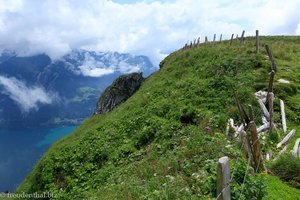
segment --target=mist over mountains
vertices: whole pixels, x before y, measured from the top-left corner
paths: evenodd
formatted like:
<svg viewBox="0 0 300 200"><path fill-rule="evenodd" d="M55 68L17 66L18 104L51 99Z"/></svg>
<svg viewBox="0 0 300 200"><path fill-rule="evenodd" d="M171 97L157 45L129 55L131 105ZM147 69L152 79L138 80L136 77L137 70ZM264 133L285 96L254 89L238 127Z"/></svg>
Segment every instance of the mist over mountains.
<svg viewBox="0 0 300 200"><path fill-rule="evenodd" d="M115 52L100 52L88 51L79 49L71 52L56 60L52 60L47 54L41 54L24 57L19 57L15 52L6 50L1 53L0 60L0 127L24 127L60 124L77 124L85 118L93 113L98 98L102 91L115 79L122 74L134 72L143 72L144 77L157 70L146 56L136 56L129 54L123 54Z"/></svg>

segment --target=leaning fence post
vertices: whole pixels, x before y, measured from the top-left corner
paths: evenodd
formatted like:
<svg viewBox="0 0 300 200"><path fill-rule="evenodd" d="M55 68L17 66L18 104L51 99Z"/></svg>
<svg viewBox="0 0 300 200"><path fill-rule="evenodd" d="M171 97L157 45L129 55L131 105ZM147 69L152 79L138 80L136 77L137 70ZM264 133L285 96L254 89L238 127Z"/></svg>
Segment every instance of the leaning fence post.
<svg viewBox="0 0 300 200"><path fill-rule="evenodd" d="M247 125L248 127L248 125L250 121L250 120L243 108L238 98L236 91L233 92L233 93L236 103L237 106L240 114L243 121L244 128L246 128Z"/></svg>
<svg viewBox="0 0 300 200"><path fill-rule="evenodd" d="M229 200L231 199L230 192L230 172L229 159L226 155L225 157L220 158L218 162L217 173L217 200Z"/></svg>
<svg viewBox="0 0 300 200"><path fill-rule="evenodd" d="M296 157L298 157L299 148L300 144L300 139L299 137L296 141L292 151L292 155ZM300 155L299 156L300 158Z"/></svg>
<svg viewBox="0 0 300 200"><path fill-rule="evenodd" d="M271 92L273 92L274 79L275 75L275 71L273 69L270 74L270 77L268 86L268 90L266 98L266 107L269 108L269 96Z"/></svg>
<svg viewBox="0 0 300 200"><path fill-rule="evenodd" d="M249 157L251 162L252 160L252 153L249 140L247 134L243 129L240 133L241 137L241 139L243 147L243 152L246 159L249 160Z"/></svg>
<svg viewBox="0 0 300 200"><path fill-rule="evenodd" d="M240 43L244 43L244 37L245 31L243 30L240 41Z"/></svg>
<svg viewBox="0 0 300 200"><path fill-rule="evenodd" d="M259 53L259 30L256 30L256 53Z"/></svg>
<svg viewBox="0 0 300 200"><path fill-rule="evenodd" d="M284 133L286 133L287 129L286 120L285 110L284 106L284 102L281 100L280 101L281 115L282 121L282 125Z"/></svg>
<svg viewBox="0 0 300 200"><path fill-rule="evenodd" d="M260 150L260 146L257 129L256 125L254 121L254 117L253 110L251 105L249 105L250 120L250 127L252 135L251 136L252 141L253 157L255 165L255 170L259 171L263 171L264 167L263 165L262 158Z"/></svg>
<svg viewBox="0 0 300 200"><path fill-rule="evenodd" d="M274 118L273 120L274 116L273 118L274 114L273 104L274 98L274 93L272 92L270 92L268 98L269 96L268 103L269 107L270 121L269 120L270 125L269 132L270 130L270 134L271 136L273 129L274 131Z"/></svg>
<svg viewBox="0 0 300 200"><path fill-rule="evenodd" d="M270 61L272 66L272 68L270 68L276 72L277 72L277 67L272 55L272 53L268 45L265 45L266 50Z"/></svg>
<svg viewBox="0 0 300 200"><path fill-rule="evenodd" d="M233 37L234 39L234 34L232 34L230 42L230 47L232 45Z"/></svg>

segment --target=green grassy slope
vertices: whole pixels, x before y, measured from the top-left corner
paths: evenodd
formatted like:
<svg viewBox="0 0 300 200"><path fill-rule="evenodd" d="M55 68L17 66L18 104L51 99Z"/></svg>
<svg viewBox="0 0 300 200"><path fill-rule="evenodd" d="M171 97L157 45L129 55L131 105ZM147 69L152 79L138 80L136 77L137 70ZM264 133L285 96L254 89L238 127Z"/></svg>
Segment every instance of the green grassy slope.
<svg viewBox="0 0 300 200"><path fill-rule="evenodd" d="M239 122L239 115L231 92L236 89L242 103L246 105L250 103L254 106L256 121L260 122L260 112L253 95L255 91L267 88L270 65L263 47L259 54L255 54L254 38L247 38L244 45L240 45L237 41L230 47L228 42L218 43L213 47L209 45L175 52L167 57L161 70L154 74L145 81L137 93L110 113L99 116L94 116L87 120L72 134L55 143L39 162L17 191L29 193L38 192L50 192L64 199L98 198L103 199L196 199L200 198L205 199L215 197L215 175L216 163L219 158L226 155L230 158L232 169L236 169L232 189L233 200L238 198L246 167L238 145L233 142L228 143L224 135L227 119L230 117ZM298 92L300 85L300 37L261 37L262 44L269 44L279 68L275 79L283 78L289 80L291 84L275 84L275 95L286 101L288 124L289 128L296 127L299 131L300 111L300 97ZM247 177L247 188L258 188L262 179ZM183 126L180 121L182 114L192 120L189 126ZM249 191L245 191L244 196L254 195ZM276 121L280 121L280 115L275 115ZM275 109L280 110L277 105L278 97L275 104ZM270 194L275 192L267 188ZM272 183L276 184L276 180L271 179ZM273 194L273 199L280 194ZM300 136L298 130L295 135ZM271 183L269 178L266 183Z"/></svg>

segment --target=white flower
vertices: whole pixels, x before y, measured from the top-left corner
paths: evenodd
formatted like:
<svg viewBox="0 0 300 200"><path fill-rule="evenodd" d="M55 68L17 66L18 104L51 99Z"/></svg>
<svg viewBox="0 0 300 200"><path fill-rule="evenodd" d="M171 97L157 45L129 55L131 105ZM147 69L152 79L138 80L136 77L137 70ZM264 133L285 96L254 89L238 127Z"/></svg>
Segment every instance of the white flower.
<svg viewBox="0 0 300 200"><path fill-rule="evenodd" d="M174 181L175 179L175 177L169 175L165 175L167 176L165 177L170 179L170 181Z"/></svg>

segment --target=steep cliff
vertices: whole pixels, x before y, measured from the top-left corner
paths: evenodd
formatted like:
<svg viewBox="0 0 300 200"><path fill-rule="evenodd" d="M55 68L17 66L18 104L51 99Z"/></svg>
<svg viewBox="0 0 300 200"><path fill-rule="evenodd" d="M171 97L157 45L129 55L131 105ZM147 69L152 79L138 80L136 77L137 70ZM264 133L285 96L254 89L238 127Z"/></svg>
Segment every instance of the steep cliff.
<svg viewBox="0 0 300 200"><path fill-rule="evenodd" d="M142 73L133 73L129 74L123 75L118 78L106 89L100 97L97 103L97 106L95 111L94 114L100 114L108 112L114 109L115 107L124 102L130 97L138 90L142 83L144 79L142 75Z"/></svg>

